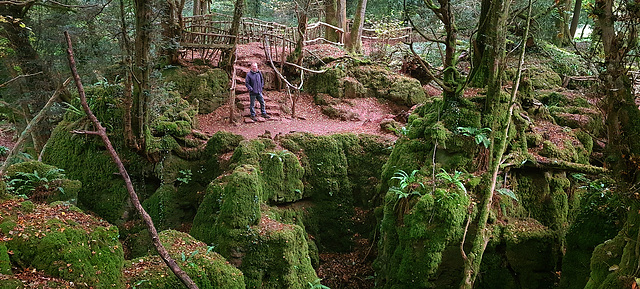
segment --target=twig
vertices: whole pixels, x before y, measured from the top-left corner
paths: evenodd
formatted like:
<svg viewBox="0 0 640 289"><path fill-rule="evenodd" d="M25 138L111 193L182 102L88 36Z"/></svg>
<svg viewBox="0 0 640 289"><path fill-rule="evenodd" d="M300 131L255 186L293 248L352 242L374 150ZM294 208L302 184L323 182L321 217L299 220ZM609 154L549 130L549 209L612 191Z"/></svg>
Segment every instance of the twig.
<svg viewBox="0 0 640 289"><path fill-rule="evenodd" d="M44 73L41 71L36 73L30 74L20 75L13 78L1 84L0 83L0 88L5 86L11 83L12 82L17 80L21 78L33 76L38 75Z"/></svg>
<svg viewBox="0 0 640 289"><path fill-rule="evenodd" d="M69 77L54 93L42 109L38 113L35 117L31 119L27 126L24 130L20 135L15 145L9 152L6 159L0 168L0 175L3 175L5 170L10 163L11 159L20 148L27 137L33 130L36 126L43 118L46 114L46 112L53 104L57 100L60 93L71 81L71 77Z"/></svg>
<svg viewBox="0 0 640 289"><path fill-rule="evenodd" d="M122 162L109 139L107 135L106 130L92 112L87 103L84 89L77 71L70 36L66 30L64 33L68 47L67 51L69 64L81 101L83 109L96 128L96 133L100 136L108 151L112 159L118 168L120 174L123 178L132 203L143 219L152 238L152 241L156 249L163 260L172 271L181 281L184 285L191 289L197 289L198 287L191 279L177 264L171 257L160 241L158 235L157 231L150 216L143 208L136 193L131 180Z"/></svg>

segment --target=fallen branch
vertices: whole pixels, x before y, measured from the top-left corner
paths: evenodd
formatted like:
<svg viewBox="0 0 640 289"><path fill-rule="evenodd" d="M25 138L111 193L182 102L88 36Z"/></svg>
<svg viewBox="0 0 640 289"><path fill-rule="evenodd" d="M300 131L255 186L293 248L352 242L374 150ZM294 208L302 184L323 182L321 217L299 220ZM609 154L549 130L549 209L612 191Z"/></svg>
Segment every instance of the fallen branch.
<svg viewBox="0 0 640 289"><path fill-rule="evenodd" d="M22 145L27 138L27 137L33 130L36 126L36 124L40 122L46 114L46 112L53 104L57 100L59 95L63 89L72 81L70 76L53 94L45 105L35 117L31 119L27 126L24 130L20 135L16 143L13 147L9 152L6 159L0 168L0 175L3 175L7 167L10 163L10 161L17 151L19 151ZM42 73L40 72L35 74Z"/></svg>
<svg viewBox="0 0 640 289"><path fill-rule="evenodd" d="M592 174L601 174L609 172L606 168L585 164L576 163L555 159L546 159L540 160L540 159L535 162L528 161L522 166L543 169L552 169L557 170L570 171L579 173Z"/></svg>
<svg viewBox="0 0 640 289"><path fill-rule="evenodd" d="M158 235L157 231L149 214L145 211L140 202L131 181L130 177L107 135L106 130L92 112L87 103L84 89L77 71L70 36L66 30L64 33L68 47L67 51L69 64L81 101L82 106L85 112L95 127L95 132L82 131L83 133L92 134L96 134L100 136L108 151L112 159L118 168L120 174L123 178L131 200L136 209L143 219L152 238L152 241L156 249L163 260L181 282L187 287L191 289L197 289L198 287L191 279L177 264L171 257L160 241Z"/></svg>

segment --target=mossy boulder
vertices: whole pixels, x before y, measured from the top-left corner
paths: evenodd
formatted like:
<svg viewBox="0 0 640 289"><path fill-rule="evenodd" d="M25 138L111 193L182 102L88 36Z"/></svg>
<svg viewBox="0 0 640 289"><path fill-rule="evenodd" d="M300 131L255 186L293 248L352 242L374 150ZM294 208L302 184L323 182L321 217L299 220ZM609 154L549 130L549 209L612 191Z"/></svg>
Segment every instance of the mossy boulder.
<svg viewBox="0 0 640 289"><path fill-rule="evenodd" d="M221 256L217 253L212 251L206 244L196 240L187 234L172 230L167 230L159 233L160 241L175 261L200 288L221 288L240 289L245 288L245 281L243 273L231 265ZM126 263L125 270L126 284L134 285L138 288L162 288L166 289L181 288L186 288L166 265L158 255L136 258Z"/></svg>
<svg viewBox="0 0 640 289"><path fill-rule="evenodd" d="M15 200L5 202L0 208L1 217L0 224L4 236L12 238L4 243L7 249L13 252L10 258L11 262L21 268L33 268L52 276L95 288L124 288L121 277L124 260L122 247L118 240L118 228L105 222L80 212L73 206L62 204L53 206L29 204L29 212L24 212L22 207L25 203Z"/></svg>
<svg viewBox="0 0 640 289"><path fill-rule="evenodd" d="M548 66L542 65L538 65L540 66L533 67L529 69L525 72L524 76L528 78L532 87L535 89L550 89L555 87L559 87L562 83L562 80L559 74L554 71Z"/></svg>
<svg viewBox="0 0 640 289"><path fill-rule="evenodd" d="M73 129L82 129L84 120L76 122L61 122L54 130L43 154L43 161L56 166L65 170L67 176L82 182L82 187L78 193L78 205L94 212L109 222L116 222L122 218L127 208L128 193L116 166L111 159L99 138L93 136L73 134ZM127 154L126 150L122 149L121 157L126 164L139 164L144 162L139 157L133 154Z"/></svg>
<svg viewBox="0 0 640 289"><path fill-rule="evenodd" d="M515 172L512 176L512 190L517 193L522 206L527 211L521 211L521 216L515 215L513 217L524 217L529 216L539 221L545 226L555 230L566 228L568 224L569 204L568 190L570 186L570 182L566 177L565 172L549 172L523 171L521 172Z"/></svg>
<svg viewBox="0 0 640 289"><path fill-rule="evenodd" d="M306 237L301 227L279 223L262 216L261 207L265 190L265 184L262 172L254 166L245 164L236 167L233 173L219 178L210 185L194 220L191 235L212 245L234 265L242 270L245 275L248 288L301 288L317 278L311 265Z"/></svg>
<svg viewBox="0 0 640 289"><path fill-rule="evenodd" d="M309 198L314 205L307 209L308 213L304 222L307 230L316 239L320 250L339 251L346 251L350 249L352 242L351 237L354 233L352 229L354 209L354 204L369 206L377 201L374 197L379 175L390 151L387 149L389 144L377 138L364 135L340 134L329 136L318 136L302 133L294 133L280 139L280 144L292 152L299 156L305 170L304 181L305 185L304 196ZM382 202L378 198L377 203Z"/></svg>
<svg viewBox="0 0 640 289"><path fill-rule="evenodd" d="M438 278L439 272L454 271L459 272L460 264L451 268L440 268L443 258L443 254L446 248L460 243L464 229L463 223L467 215L467 207L470 199L460 190L439 188L432 194L427 193L423 195L404 198L399 198L397 194L390 192L385 195L384 214L380 227L381 237L379 254L374 264L377 275L377 283L380 288L439 288L436 284L443 285L453 281ZM459 282L459 274L453 274L457 276L455 282Z"/></svg>
<svg viewBox="0 0 640 289"><path fill-rule="evenodd" d="M553 288L557 281L556 266L561 255L559 237L556 231L549 229L533 219L521 219L496 230L499 236L494 237L488 245L484 255L481 269L482 273L479 277L478 288Z"/></svg>
<svg viewBox="0 0 640 289"><path fill-rule="evenodd" d="M199 102L199 108L198 113L205 114L210 113L225 103L228 99L229 77L225 71L221 69L190 69L175 67L163 70L163 75L167 82L173 82L180 93L187 98L190 103Z"/></svg>
<svg viewBox="0 0 640 289"><path fill-rule="evenodd" d="M67 179L63 171L54 166L49 165L36 161L31 161L14 164L8 167L5 173L5 179L12 186L11 190L15 193L23 193L36 202L52 203L58 201L67 201L75 203L79 192L82 186L81 181Z"/></svg>
<svg viewBox="0 0 640 289"><path fill-rule="evenodd" d="M312 75L306 85L307 91L314 93L326 93L336 98L352 98L373 97L387 99L396 103L408 106L426 102L426 95L418 80L397 74L384 67L376 65L359 63L353 63L346 65L338 65L330 64L326 73Z"/></svg>
<svg viewBox="0 0 640 289"><path fill-rule="evenodd" d="M561 288L573 289L584 288L589 279L590 267L590 261L593 253L596 246L607 240L614 238L624 223L626 208L622 198L619 194L609 191L600 192L596 191L583 192L580 202L580 207L576 211L576 216L568 230L566 236L566 253L562 261L562 273L560 283ZM599 183L592 183L597 187Z"/></svg>
<svg viewBox="0 0 640 289"><path fill-rule="evenodd" d="M172 185L161 185L156 192L142 203L143 206L154 222L154 224L158 230L164 230L170 228L175 228L179 227L184 217L184 213L181 209L179 205L181 203L181 199L177 192L176 188Z"/></svg>
<svg viewBox="0 0 640 289"><path fill-rule="evenodd" d="M589 280L584 288L589 289L622 288L630 288L636 282L637 266L639 258L636 253L637 243L637 239L640 221L640 205L636 202L632 202L628 206L627 218L625 223L622 228L614 238L606 241L597 246L593 252L591 259L590 266L591 271Z"/></svg>

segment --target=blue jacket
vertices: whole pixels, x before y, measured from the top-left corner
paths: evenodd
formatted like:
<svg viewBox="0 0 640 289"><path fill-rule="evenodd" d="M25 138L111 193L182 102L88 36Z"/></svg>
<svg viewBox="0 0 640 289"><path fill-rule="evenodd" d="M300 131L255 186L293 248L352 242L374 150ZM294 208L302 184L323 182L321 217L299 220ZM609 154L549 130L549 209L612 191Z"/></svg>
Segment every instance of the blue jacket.
<svg viewBox="0 0 640 289"><path fill-rule="evenodd" d="M245 81L246 86L251 94L261 94L263 90L264 84L264 79L262 74L259 70L258 72L249 71L246 76Z"/></svg>

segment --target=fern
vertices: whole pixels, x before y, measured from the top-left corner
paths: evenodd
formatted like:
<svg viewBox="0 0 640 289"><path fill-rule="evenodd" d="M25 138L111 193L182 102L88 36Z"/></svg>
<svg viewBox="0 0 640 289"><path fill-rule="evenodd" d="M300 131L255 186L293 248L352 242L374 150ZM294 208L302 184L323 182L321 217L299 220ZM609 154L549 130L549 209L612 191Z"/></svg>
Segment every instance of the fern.
<svg viewBox="0 0 640 289"><path fill-rule="evenodd" d="M455 170L453 174L449 174L446 170L442 169L441 168L441 172L436 175L437 178L444 181L449 185L453 185L458 188L466 194L467 194L467 191L465 186L463 182L463 174L465 173Z"/></svg>
<svg viewBox="0 0 640 289"><path fill-rule="evenodd" d="M395 193L399 199L408 197L412 195L420 195L420 193L416 190L420 188L424 189L425 187L423 183L418 180L418 175L419 170L414 170L409 174L402 170L398 170L391 179L394 180L398 180L399 182L398 186L394 186L389 189L389 192Z"/></svg>
<svg viewBox="0 0 640 289"><path fill-rule="evenodd" d="M457 129L459 133L464 134L462 135L473 137L477 145L482 143L485 148L488 148L490 144L490 140L488 135L491 131L491 129L489 128L480 128L480 129L472 127L458 127Z"/></svg>

